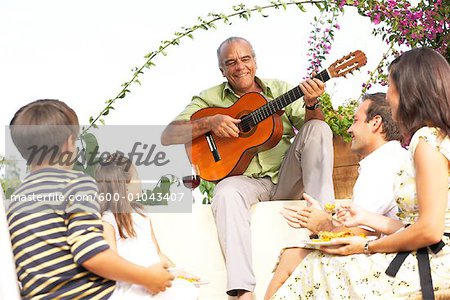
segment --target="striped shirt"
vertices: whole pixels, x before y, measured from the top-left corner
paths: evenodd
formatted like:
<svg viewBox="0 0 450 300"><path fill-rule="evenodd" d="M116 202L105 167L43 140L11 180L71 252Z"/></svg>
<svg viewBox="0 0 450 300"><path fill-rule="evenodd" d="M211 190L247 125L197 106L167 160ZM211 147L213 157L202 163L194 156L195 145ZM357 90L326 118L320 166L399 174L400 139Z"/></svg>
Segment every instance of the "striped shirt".
<svg viewBox="0 0 450 300"><path fill-rule="evenodd" d="M8 222L18 278L22 286L21 291L22 297L26 299L108 299L115 288L115 282L99 277L82 267L82 263L97 254L108 249L108 245L103 238L103 228L100 216L98 203L96 202L97 186L92 178L80 172L50 168L44 168L29 174L11 197L7 213Z"/></svg>

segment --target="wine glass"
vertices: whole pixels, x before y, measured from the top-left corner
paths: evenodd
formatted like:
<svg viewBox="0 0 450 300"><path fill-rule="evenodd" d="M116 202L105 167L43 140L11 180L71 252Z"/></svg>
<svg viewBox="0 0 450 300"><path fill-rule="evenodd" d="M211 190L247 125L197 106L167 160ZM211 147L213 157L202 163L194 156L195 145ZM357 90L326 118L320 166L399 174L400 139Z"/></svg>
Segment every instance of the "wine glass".
<svg viewBox="0 0 450 300"><path fill-rule="evenodd" d="M187 176L183 176L182 179L184 186L193 190L199 186L200 184L200 176L196 175L189 175Z"/></svg>

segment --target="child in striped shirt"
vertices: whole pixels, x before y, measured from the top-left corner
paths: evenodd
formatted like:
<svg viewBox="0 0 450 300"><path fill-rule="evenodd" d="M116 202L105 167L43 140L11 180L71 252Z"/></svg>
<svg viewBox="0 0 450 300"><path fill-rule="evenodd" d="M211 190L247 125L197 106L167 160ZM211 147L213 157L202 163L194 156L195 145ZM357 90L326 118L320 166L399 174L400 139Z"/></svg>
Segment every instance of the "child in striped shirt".
<svg viewBox="0 0 450 300"><path fill-rule="evenodd" d="M122 258L111 249L103 237L103 229L96 197L98 192L95 181L81 172L72 170L77 154L75 143L79 133L79 125L76 113L63 102L56 100L39 100L28 104L17 111L10 124L12 140L28 164L30 172L11 197L7 210L8 222L18 278L21 284L21 297L28 299L107 299L111 297L117 280L141 285L152 293L158 293L170 286L174 276L168 272L168 263L162 263L147 267L138 266Z"/></svg>

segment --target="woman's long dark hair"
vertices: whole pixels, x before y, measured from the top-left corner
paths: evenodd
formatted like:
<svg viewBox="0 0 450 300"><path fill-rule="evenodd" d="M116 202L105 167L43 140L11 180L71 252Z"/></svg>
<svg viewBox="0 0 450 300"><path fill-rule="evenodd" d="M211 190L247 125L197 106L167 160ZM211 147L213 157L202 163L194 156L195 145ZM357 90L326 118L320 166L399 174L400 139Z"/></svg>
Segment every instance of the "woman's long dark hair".
<svg viewBox="0 0 450 300"><path fill-rule="evenodd" d="M131 213L138 213L142 215L143 211L143 206L134 201L129 201L128 196L127 186L131 181L133 174L136 170L134 166L129 159L124 157L121 153L117 152L112 154L100 163L95 172L95 178L98 184L101 213L110 210L113 214L117 223L120 237L124 239L128 237L136 237L136 233L134 229L132 216Z"/></svg>
<svg viewBox="0 0 450 300"><path fill-rule="evenodd" d="M400 96L396 119L403 131L409 138L420 128L426 126L435 127L439 128L442 136L450 136L450 66L443 56L429 48L424 47L410 50L404 53L393 61L389 67L390 77L395 85Z"/></svg>

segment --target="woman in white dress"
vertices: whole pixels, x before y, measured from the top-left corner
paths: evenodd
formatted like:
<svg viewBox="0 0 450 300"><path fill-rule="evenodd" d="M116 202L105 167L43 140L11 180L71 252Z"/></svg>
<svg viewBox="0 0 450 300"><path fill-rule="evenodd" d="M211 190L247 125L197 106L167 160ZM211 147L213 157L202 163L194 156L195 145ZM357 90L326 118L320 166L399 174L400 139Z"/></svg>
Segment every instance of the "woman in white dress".
<svg viewBox="0 0 450 300"><path fill-rule="evenodd" d="M366 225L387 235L377 240L369 241L360 236L333 240L334 247L322 247L320 251L315 251L308 255L284 284L271 299L403 299L422 293L423 299L434 299L434 291L450 288L450 180L449 172L450 148L450 65L440 54L429 48L416 48L403 54L391 63L387 99L392 108L393 115L400 127L405 140L409 145L411 159L398 174L395 186L400 222L350 206L345 214L345 225L350 226Z"/></svg>
<svg viewBox="0 0 450 300"><path fill-rule="evenodd" d="M146 267L153 266L155 270L155 278L166 276L169 267L176 267L160 250L154 234L149 216L144 211L142 205L135 201L142 193L141 184L135 166L121 154L116 152L108 157L96 170L95 176L99 189L99 199L101 207L105 238L113 250L117 251L119 255L131 262ZM187 279L196 279L183 271L176 271L175 278L172 282L172 286L165 291L157 294L150 294L144 287L123 282L117 282L115 290L110 299L147 299L170 300L190 300L197 299L198 292L196 287ZM182 275L185 279L177 278Z"/></svg>

